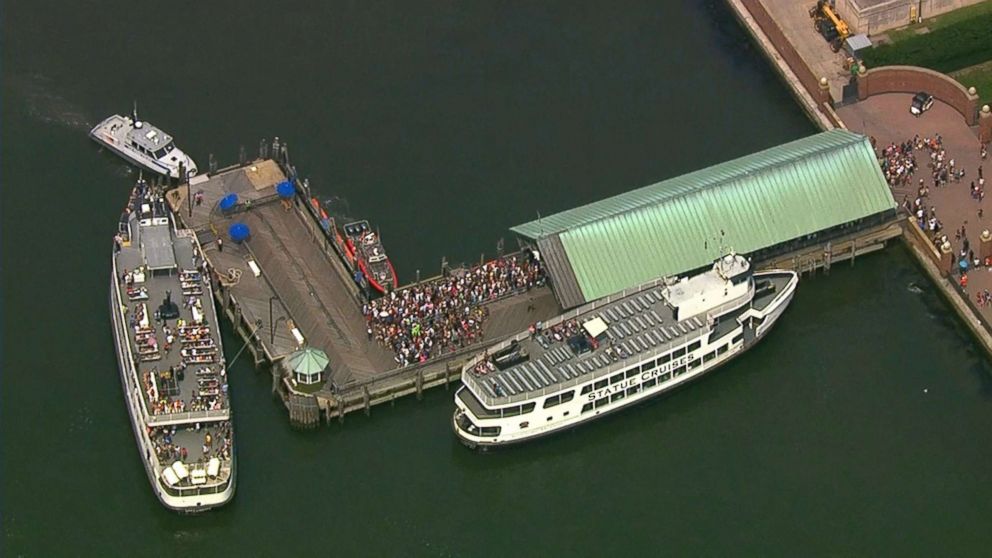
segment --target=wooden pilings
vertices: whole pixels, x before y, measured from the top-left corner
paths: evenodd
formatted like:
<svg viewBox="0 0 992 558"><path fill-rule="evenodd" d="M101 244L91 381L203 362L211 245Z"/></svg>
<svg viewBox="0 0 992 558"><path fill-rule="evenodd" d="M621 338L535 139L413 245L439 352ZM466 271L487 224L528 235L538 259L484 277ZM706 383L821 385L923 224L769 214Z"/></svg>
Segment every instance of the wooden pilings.
<svg viewBox="0 0 992 558"><path fill-rule="evenodd" d="M316 400L313 396L290 393L287 400L287 405L289 412L292 425L299 428L313 428L320 425L320 410Z"/></svg>

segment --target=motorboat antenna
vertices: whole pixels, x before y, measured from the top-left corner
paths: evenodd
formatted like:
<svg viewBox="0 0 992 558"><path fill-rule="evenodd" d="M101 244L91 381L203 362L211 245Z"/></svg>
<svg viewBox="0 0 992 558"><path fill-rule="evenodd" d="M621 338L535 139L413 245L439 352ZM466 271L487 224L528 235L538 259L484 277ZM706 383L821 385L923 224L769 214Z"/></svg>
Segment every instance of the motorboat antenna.
<svg viewBox="0 0 992 558"><path fill-rule="evenodd" d="M142 122L138 118L137 108L137 104L136 99L133 103L133 107L132 116L135 128L142 128Z"/></svg>

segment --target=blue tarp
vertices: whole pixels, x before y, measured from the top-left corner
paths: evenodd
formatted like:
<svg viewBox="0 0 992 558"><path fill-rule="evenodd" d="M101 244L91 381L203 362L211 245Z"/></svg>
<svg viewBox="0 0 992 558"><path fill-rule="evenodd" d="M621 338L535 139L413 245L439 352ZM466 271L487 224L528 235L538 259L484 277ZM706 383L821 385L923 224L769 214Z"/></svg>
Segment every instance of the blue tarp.
<svg viewBox="0 0 992 558"><path fill-rule="evenodd" d="M282 198L288 199L293 197L295 193L295 187L291 181L286 181L279 183L276 187L276 191L278 195Z"/></svg>
<svg viewBox="0 0 992 558"><path fill-rule="evenodd" d="M238 201L238 197L236 193L231 193L221 199L219 203L219 207L221 211L228 211L234 208Z"/></svg>
<svg viewBox="0 0 992 558"><path fill-rule="evenodd" d="M232 224L229 228L229 236L234 242L239 243L249 238L250 234L250 228L246 224L239 222Z"/></svg>

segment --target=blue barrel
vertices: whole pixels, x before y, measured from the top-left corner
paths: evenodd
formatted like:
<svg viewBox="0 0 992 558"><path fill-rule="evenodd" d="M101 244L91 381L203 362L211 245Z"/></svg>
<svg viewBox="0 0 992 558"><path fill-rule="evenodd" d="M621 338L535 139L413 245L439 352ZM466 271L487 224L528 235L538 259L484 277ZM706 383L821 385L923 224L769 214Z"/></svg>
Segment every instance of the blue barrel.
<svg viewBox="0 0 992 558"><path fill-rule="evenodd" d="M295 194L295 187L291 181L285 181L280 183L276 187L276 191L279 197L286 199L292 198Z"/></svg>
<svg viewBox="0 0 992 558"><path fill-rule="evenodd" d="M250 237L250 228L246 224L239 222L232 224L229 228L229 236L233 242L240 243L246 240Z"/></svg>
<svg viewBox="0 0 992 558"><path fill-rule="evenodd" d="M219 207L222 212L226 212L231 210L237 205L238 201L238 197L236 193L231 193L221 199L219 203Z"/></svg>

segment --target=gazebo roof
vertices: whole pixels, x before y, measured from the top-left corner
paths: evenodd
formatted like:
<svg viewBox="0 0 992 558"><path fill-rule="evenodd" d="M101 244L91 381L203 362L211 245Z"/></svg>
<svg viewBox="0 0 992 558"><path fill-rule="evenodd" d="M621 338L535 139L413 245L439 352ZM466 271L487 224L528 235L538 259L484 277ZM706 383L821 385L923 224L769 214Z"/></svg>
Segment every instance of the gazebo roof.
<svg viewBox="0 0 992 558"><path fill-rule="evenodd" d="M307 347L288 356L288 363L289 367L294 373L306 376L314 376L319 374L324 371L328 364L329 360L326 354L321 350L310 347Z"/></svg>

